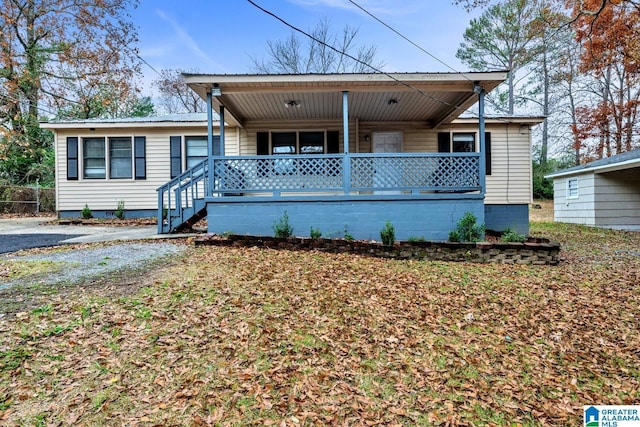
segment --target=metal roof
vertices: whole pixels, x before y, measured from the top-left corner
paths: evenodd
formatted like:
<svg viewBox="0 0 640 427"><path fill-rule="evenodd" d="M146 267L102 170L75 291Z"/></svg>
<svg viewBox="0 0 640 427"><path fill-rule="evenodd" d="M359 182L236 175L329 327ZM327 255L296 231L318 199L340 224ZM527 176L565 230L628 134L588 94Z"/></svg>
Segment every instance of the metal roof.
<svg viewBox="0 0 640 427"><path fill-rule="evenodd" d="M184 114L176 114L157 116L141 117L119 118L78 119L70 120L57 120L39 123L42 128L50 129L73 128L83 128L94 127L99 128L119 126L124 127L139 127L147 125L155 127L177 125L182 126L191 124L199 126L206 125L207 117L207 113L186 113ZM219 119L216 112L213 118L216 123Z"/></svg>
<svg viewBox="0 0 640 427"><path fill-rule="evenodd" d="M489 72L451 73L396 73L265 75L247 74L231 75L185 74L185 82L205 100L208 91L214 88L219 89L220 95L213 97L213 106L219 113L221 105L225 107L225 122L241 127L249 122L272 121L276 120L287 121L297 120L304 121L341 119L343 111L342 92L349 92L349 116L362 122L417 122L433 127L451 122L477 101L479 95L473 90L477 84L489 92L505 80L508 73L504 71Z"/></svg>
<svg viewBox="0 0 640 427"><path fill-rule="evenodd" d="M594 161L586 164L580 165L566 169L547 175L546 178L555 178L570 175L574 175L589 172L608 172L618 170L640 167L640 149L636 149L627 152Z"/></svg>

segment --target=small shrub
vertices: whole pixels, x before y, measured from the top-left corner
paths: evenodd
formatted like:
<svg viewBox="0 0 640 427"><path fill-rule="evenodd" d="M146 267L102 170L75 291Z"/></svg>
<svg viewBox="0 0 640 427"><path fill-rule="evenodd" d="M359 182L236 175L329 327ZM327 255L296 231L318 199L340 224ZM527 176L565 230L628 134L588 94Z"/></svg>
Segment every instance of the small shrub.
<svg viewBox="0 0 640 427"><path fill-rule="evenodd" d="M285 210L283 214L280 219L274 222L273 227L275 237L280 238L287 238L293 236L293 228L290 223L287 211Z"/></svg>
<svg viewBox="0 0 640 427"><path fill-rule="evenodd" d="M501 238L501 241L506 242L515 242L522 243L526 241L526 236L523 234L518 233L515 229L508 228L503 231Z"/></svg>
<svg viewBox="0 0 640 427"><path fill-rule="evenodd" d="M485 226L477 224L477 217L471 212L466 212L462 218L458 222L455 230L449 233L449 240L453 242L477 242L481 240L485 230Z"/></svg>
<svg viewBox="0 0 640 427"><path fill-rule="evenodd" d="M407 241L410 242L426 242L426 239L422 236L410 236Z"/></svg>
<svg viewBox="0 0 640 427"><path fill-rule="evenodd" d="M384 245L391 246L394 244L395 240L395 229L391 222L387 220L384 227L381 229L380 234L381 239Z"/></svg>
<svg viewBox="0 0 640 427"><path fill-rule="evenodd" d="M124 200L120 200L117 205L117 208L115 212L115 216L119 219L124 219L125 217L125 204Z"/></svg>
<svg viewBox="0 0 640 427"><path fill-rule="evenodd" d="M89 204L85 204L81 212L82 218L85 219L89 219L93 218L93 215L91 210L88 205Z"/></svg>
<svg viewBox="0 0 640 427"><path fill-rule="evenodd" d="M311 226L310 231L310 235L311 239L318 239L322 236L322 232L318 229Z"/></svg>
<svg viewBox="0 0 640 427"><path fill-rule="evenodd" d="M351 241L355 240L352 234L349 233L348 230L347 226L345 224L343 235L344 240Z"/></svg>

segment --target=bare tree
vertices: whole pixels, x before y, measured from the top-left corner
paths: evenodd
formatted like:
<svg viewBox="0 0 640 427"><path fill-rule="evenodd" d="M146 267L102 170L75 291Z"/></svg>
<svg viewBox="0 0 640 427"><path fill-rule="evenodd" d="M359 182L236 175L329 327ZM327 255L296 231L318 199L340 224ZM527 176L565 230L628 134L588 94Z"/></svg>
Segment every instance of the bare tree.
<svg viewBox="0 0 640 427"><path fill-rule="evenodd" d="M332 33L330 21L326 18L321 20L313 30L309 31L312 38L306 38L294 32L282 40L267 40L267 58L250 57L253 63L253 70L258 73L284 73L288 74L366 72L379 70L385 65L376 58L377 50L375 46L358 46L356 40L359 30L346 25L340 34Z"/></svg>
<svg viewBox="0 0 640 427"><path fill-rule="evenodd" d="M193 91L189 89L185 82L183 73L199 73L197 69L186 70L176 69L163 69L160 73L160 77L151 84L160 91L160 97L158 103L158 107L170 114L181 113L197 113L206 111L206 103Z"/></svg>

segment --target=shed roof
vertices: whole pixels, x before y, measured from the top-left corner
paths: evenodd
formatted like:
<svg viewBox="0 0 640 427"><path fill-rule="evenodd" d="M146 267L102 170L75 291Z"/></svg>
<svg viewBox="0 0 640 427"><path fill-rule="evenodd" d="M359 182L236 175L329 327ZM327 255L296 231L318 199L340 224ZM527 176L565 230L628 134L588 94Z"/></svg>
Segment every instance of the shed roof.
<svg viewBox="0 0 640 427"><path fill-rule="evenodd" d="M585 164L566 169L547 175L546 178L557 178L571 175L575 175L593 172L594 173L601 173L632 168L636 167L640 167L640 149L636 149L616 155L598 160Z"/></svg>

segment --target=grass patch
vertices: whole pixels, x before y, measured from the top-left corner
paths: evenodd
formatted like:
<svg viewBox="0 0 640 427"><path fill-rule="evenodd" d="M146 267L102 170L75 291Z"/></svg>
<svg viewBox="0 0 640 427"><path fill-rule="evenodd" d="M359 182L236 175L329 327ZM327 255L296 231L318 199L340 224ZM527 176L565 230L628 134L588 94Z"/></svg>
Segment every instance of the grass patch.
<svg viewBox="0 0 640 427"><path fill-rule="evenodd" d="M46 424L107 425L340 425L344 424L550 426L580 425L583 404L630 404L636 401L640 382L637 357L640 260L633 250L640 247L640 234L534 222L531 233L559 240L563 248L561 264L557 267L383 260L346 255L240 248L203 247L192 250L190 256L149 275L138 274L136 292L119 297L104 297L103 288L89 288L86 292L37 305L15 320L1 319L0 341L5 347L0 354L0 407L9 425L34 425L40 416Z"/></svg>
<svg viewBox="0 0 640 427"><path fill-rule="evenodd" d="M61 271L64 267L66 263L49 261L33 260L0 260L0 282L5 281L23 279L29 277L39 277L45 274L49 274Z"/></svg>

